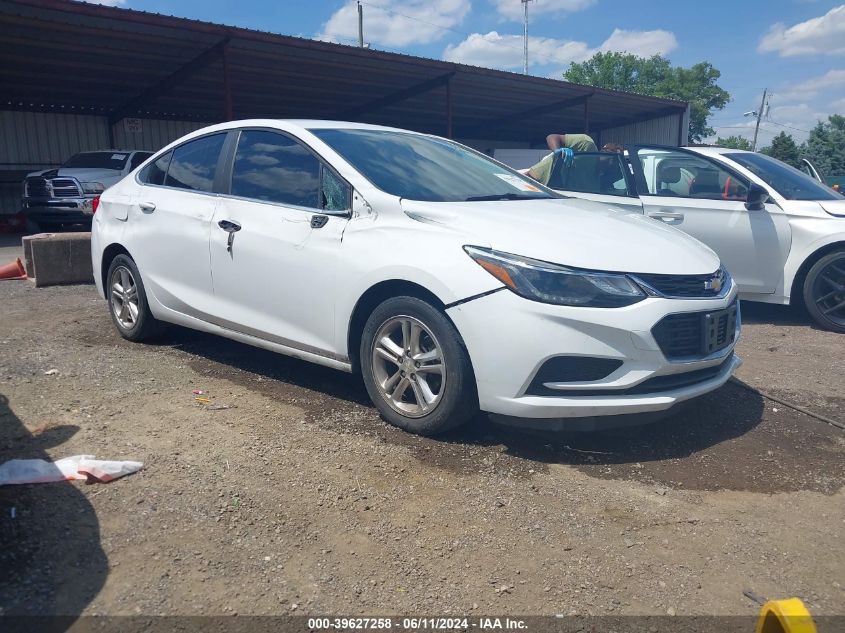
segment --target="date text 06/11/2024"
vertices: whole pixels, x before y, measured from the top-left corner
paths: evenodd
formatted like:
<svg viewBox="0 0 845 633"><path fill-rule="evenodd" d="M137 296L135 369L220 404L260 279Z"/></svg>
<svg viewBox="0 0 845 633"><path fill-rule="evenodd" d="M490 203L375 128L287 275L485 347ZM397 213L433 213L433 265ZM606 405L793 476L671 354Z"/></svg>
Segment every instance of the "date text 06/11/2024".
<svg viewBox="0 0 845 633"><path fill-rule="evenodd" d="M308 618L308 628L313 631L322 629L337 630L389 630L394 628L411 631L439 630L446 631L465 631L472 628L483 630L527 630L527 623L523 620L519 619L492 617L480 617L476 619L448 617L412 617L394 618L388 617L366 618L357 617L341 618L317 618Z"/></svg>

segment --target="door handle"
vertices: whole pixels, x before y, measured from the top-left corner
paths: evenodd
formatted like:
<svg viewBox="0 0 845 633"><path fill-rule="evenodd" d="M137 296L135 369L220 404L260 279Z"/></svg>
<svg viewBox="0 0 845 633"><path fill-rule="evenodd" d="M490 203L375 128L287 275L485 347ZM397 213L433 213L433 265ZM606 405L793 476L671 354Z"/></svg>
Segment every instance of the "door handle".
<svg viewBox="0 0 845 633"><path fill-rule="evenodd" d="M156 205L151 202L140 202L138 206L144 212L151 213L156 209Z"/></svg>
<svg viewBox="0 0 845 633"><path fill-rule="evenodd" d="M684 220L684 214L679 212L656 211L652 211L647 213L648 217L658 219L663 221L670 220Z"/></svg>
<svg viewBox="0 0 845 633"><path fill-rule="evenodd" d="M227 220L221 220L218 222L218 226L225 231L232 234L242 229L241 225L236 222L231 221Z"/></svg>
<svg viewBox="0 0 845 633"><path fill-rule="evenodd" d="M241 230L241 226L239 223L228 220L221 220L217 223L220 228L228 233L227 246L227 252L232 256L232 251L235 233Z"/></svg>

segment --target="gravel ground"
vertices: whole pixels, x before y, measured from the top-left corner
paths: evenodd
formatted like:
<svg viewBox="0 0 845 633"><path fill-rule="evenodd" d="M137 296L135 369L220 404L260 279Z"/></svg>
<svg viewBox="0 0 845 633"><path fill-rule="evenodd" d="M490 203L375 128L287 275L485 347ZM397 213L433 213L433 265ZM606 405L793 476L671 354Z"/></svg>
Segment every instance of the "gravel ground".
<svg viewBox="0 0 845 633"><path fill-rule="evenodd" d="M800 312L743 303L746 326L738 352L746 360L738 375L752 390L731 383L651 427L587 435L531 434L492 426L482 415L464 430L438 440L412 437L382 423L357 378L203 334L175 328L157 345L133 345L118 337L92 285L35 289L30 282L0 282L0 462L16 457L61 457L84 453L107 459L137 459L146 464L141 473L104 486L69 483L0 488L0 613L123 614L572 614L755 614L758 607L742 594L747 588L765 597L801 597L815 615L844 615L845 432L760 396L756 387L836 420L845 420L845 337L810 328ZM8 239L0 245L0 264L19 251ZM203 389L211 403L196 403L193 389Z"/></svg>

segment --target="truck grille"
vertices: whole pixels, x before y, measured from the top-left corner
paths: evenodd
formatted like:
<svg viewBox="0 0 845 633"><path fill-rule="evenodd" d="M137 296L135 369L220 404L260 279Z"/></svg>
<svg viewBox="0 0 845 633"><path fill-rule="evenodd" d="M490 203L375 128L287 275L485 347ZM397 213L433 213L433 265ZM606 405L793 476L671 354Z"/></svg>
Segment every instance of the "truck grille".
<svg viewBox="0 0 845 633"><path fill-rule="evenodd" d="M49 179L42 177L30 177L26 179L26 194L28 197L41 198L66 198L79 197L82 193L76 180L71 178L55 178Z"/></svg>
<svg viewBox="0 0 845 633"><path fill-rule="evenodd" d="M721 296L723 289L730 287L730 276L723 267L713 273L701 275L677 275L639 274L633 275L639 280L662 295L669 297L700 298L709 298Z"/></svg>
<svg viewBox="0 0 845 633"><path fill-rule="evenodd" d="M735 301L725 310L671 314L665 317L652 329L652 333L667 360L700 359L731 345L735 340L739 322L737 302Z"/></svg>

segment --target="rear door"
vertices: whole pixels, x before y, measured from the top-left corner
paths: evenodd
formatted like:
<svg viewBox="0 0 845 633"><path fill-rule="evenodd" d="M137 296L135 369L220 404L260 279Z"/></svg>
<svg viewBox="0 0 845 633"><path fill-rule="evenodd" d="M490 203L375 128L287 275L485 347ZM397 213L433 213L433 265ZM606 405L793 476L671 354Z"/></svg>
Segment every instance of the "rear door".
<svg viewBox="0 0 845 633"><path fill-rule="evenodd" d="M605 152L575 153L571 163L566 165L562 159L557 159L553 166L548 186L572 197L581 198L614 205L626 210L642 213L642 204L637 196L635 184L631 170L621 154Z"/></svg>
<svg viewBox="0 0 845 633"><path fill-rule="evenodd" d="M202 319L206 318L213 302L208 245L211 221L218 202L216 181L226 135L225 131L193 139L166 153L142 170L137 179L143 184L132 204L130 222L134 257L148 292L167 308Z"/></svg>
<svg viewBox="0 0 845 633"><path fill-rule="evenodd" d="M334 304L336 276L342 235L350 216L352 188L317 155L296 138L271 129L245 129L240 131L231 165L231 179L216 211L211 229L210 250L215 300L214 319L221 326L307 352L333 358L335 325Z"/></svg>
<svg viewBox="0 0 845 633"><path fill-rule="evenodd" d="M629 148L629 158L634 170L637 188L646 215L678 228L697 238L716 252L743 292L767 294L774 292L781 278L791 239L788 221L782 209L774 203L767 203L764 210L748 210L745 206L749 180L720 162L684 149L659 146L635 146Z"/></svg>

